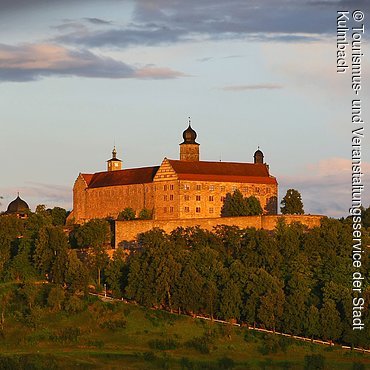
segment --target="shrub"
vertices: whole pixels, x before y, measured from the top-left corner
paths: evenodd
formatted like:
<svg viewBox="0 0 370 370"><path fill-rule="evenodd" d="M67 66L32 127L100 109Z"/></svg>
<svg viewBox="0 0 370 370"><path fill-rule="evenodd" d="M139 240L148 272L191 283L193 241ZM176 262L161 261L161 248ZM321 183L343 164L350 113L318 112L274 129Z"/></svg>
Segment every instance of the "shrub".
<svg viewBox="0 0 370 370"><path fill-rule="evenodd" d="M141 210L139 214L139 219L143 220L147 220L152 219L152 211L148 209L145 208Z"/></svg>
<svg viewBox="0 0 370 370"><path fill-rule="evenodd" d="M81 299L77 296L76 295L72 295L65 301L64 306L65 311L66 311L70 313L74 313L81 312L84 308L84 304Z"/></svg>
<svg viewBox="0 0 370 370"><path fill-rule="evenodd" d="M67 327L58 331L52 336L52 340L56 342L65 343L76 343L81 333L80 328L76 327Z"/></svg>
<svg viewBox="0 0 370 370"><path fill-rule="evenodd" d="M319 370L324 369L325 365L325 357L319 354L314 354L312 355L306 355L304 359L304 370Z"/></svg>
<svg viewBox="0 0 370 370"><path fill-rule="evenodd" d="M231 369L235 367L235 363L233 359L226 357L224 357L218 360L218 365L220 369Z"/></svg>
<svg viewBox="0 0 370 370"><path fill-rule="evenodd" d="M205 336L201 336L203 337L196 337L190 340L185 343L185 346L189 348L192 348L203 354L209 354L210 352L210 343L209 339Z"/></svg>
<svg viewBox="0 0 370 370"><path fill-rule="evenodd" d="M157 339L151 340L148 342L149 346L151 349L164 350L170 350L178 348L178 342L174 341L175 340L168 338L170 339L163 339L165 340Z"/></svg>
<svg viewBox="0 0 370 370"><path fill-rule="evenodd" d="M362 363L353 363L352 370L364 370L366 369L364 364Z"/></svg>
<svg viewBox="0 0 370 370"><path fill-rule="evenodd" d="M117 220L122 221L134 220L136 215L134 210L132 208L128 207L126 208L120 212L117 218Z"/></svg>
<svg viewBox="0 0 370 370"><path fill-rule="evenodd" d="M118 319L114 320L108 320L100 324L101 329L102 328L104 328L114 331L121 329L124 329L126 326L126 320Z"/></svg>

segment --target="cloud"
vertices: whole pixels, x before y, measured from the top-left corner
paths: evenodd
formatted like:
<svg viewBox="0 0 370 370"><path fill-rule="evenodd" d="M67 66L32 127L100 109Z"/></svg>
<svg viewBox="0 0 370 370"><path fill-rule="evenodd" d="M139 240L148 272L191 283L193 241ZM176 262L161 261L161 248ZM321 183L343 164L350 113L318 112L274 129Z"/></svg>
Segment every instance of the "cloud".
<svg viewBox="0 0 370 370"><path fill-rule="evenodd" d="M87 20L86 21L95 25L111 25L112 23L112 21L109 21L98 18L87 18L89 17L83 19Z"/></svg>
<svg viewBox="0 0 370 370"><path fill-rule="evenodd" d="M164 27L151 24L143 26L136 26L132 28L122 29L112 29L104 31L86 30L76 30L60 36L55 37L54 41L61 43L79 45L83 45L89 48L96 47L110 46L124 48L139 45L151 46L168 44L186 40L185 36L187 32L183 30L173 28L171 29Z"/></svg>
<svg viewBox="0 0 370 370"><path fill-rule="evenodd" d="M282 0L277 3L275 0L266 0L262 2L258 0L205 0L200 2L195 0L182 1L162 0L135 0L132 23L121 27L116 26L109 29L90 29L87 33L76 30L57 36L55 40L63 43L83 45L88 48L95 47L111 46L123 48L134 46L149 45L162 45L188 41L238 39L265 41L298 42L318 40L329 35L334 36L333 17L342 4L348 5L348 9L353 8L343 1L321 1L319 5L309 0ZM85 18L93 25L104 25L109 27L111 22L96 18Z"/></svg>
<svg viewBox="0 0 370 370"><path fill-rule="evenodd" d="M71 187L52 184L47 184L32 182L28 182L26 185L19 188L7 187L0 188L0 195L4 197L0 201L0 211L6 211L8 204L17 197L17 192L20 192L20 197L27 202L33 212L38 204L44 204L48 207L52 208L56 206L62 207L68 210L72 209L72 192Z"/></svg>
<svg viewBox="0 0 370 370"><path fill-rule="evenodd" d="M351 204L351 167L352 163L350 160L342 158L329 158L307 166L303 173L295 176L279 176L280 197L283 198L287 189L294 188L301 192L305 210L306 213L328 215L334 217L346 217ZM370 172L370 163L362 162L362 171L365 175L362 180L365 184L369 181L366 177ZM370 194L363 193L362 204L366 207L370 205Z"/></svg>
<svg viewBox="0 0 370 370"><path fill-rule="evenodd" d="M126 78L137 78L170 79L186 75L168 68L152 67L142 67L142 68L131 66L121 61L108 57L95 54L87 50L73 50L60 46L52 44L24 44L17 46L12 46L0 44L0 81L15 81L19 82L36 80L48 76L70 76L117 79Z"/></svg>
<svg viewBox="0 0 370 370"><path fill-rule="evenodd" d="M233 92L252 90L267 90L280 89L284 87L282 85L272 84L257 84L255 85L234 85L222 87L221 89L225 91L235 91Z"/></svg>

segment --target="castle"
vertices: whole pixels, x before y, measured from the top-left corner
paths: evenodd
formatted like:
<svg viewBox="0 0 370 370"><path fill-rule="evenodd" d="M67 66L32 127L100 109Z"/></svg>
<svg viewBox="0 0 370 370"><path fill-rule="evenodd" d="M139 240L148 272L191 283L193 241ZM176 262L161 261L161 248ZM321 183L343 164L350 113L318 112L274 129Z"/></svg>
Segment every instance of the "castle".
<svg viewBox="0 0 370 370"><path fill-rule="evenodd" d="M189 125L183 133L183 141L180 145L180 160L164 158L160 166L126 169L122 169L122 161L118 159L116 149L113 149L112 158L107 161L107 171L92 174L80 173L75 182L73 189L73 210L68 219L78 223L82 223L91 219L110 217L116 220L119 213L127 207L133 208L137 216L143 209L150 210L153 220L195 219L208 218L219 218L222 206L227 193L231 193L238 188L245 197L253 195L258 198L265 214L277 214L277 207L278 185L275 177L271 176L269 172L269 167L264 161L264 154L258 149L254 154L254 163L200 161L200 145L196 142L197 134L192 127L189 119Z"/></svg>

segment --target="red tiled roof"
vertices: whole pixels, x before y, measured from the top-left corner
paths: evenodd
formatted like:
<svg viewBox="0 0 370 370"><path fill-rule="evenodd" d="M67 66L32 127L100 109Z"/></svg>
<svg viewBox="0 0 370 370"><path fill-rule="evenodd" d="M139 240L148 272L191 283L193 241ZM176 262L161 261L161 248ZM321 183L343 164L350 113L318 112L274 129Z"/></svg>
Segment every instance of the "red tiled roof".
<svg viewBox="0 0 370 370"><path fill-rule="evenodd" d="M264 164L245 163L223 162L216 162L196 161L192 162L175 160L168 160L180 180L216 181L217 182L242 182L265 183L277 183L275 177L269 175L268 167Z"/></svg>
<svg viewBox="0 0 370 370"><path fill-rule="evenodd" d="M159 166L154 166L152 167L148 167L129 169L114 171L100 172L90 175L83 174L84 178L88 185L88 188L96 188L101 187L122 185L137 184L148 183L152 182L155 175L159 168ZM89 183L87 180L91 175Z"/></svg>
<svg viewBox="0 0 370 370"><path fill-rule="evenodd" d="M90 182L94 175L92 174L82 174L81 172L81 175L85 181L88 186Z"/></svg>

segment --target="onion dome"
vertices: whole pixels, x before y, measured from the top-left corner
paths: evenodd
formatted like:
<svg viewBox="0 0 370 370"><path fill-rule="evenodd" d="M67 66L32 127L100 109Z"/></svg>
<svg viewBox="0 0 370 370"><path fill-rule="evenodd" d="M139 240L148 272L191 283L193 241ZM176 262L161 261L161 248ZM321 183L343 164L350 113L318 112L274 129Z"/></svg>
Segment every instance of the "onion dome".
<svg viewBox="0 0 370 370"><path fill-rule="evenodd" d="M112 158L108 161L117 161L122 162L121 160L117 158L117 153L115 145L112 151Z"/></svg>
<svg viewBox="0 0 370 370"><path fill-rule="evenodd" d="M9 214L20 214L27 213L30 209L27 203L19 197L19 193L17 197L17 198L10 203L9 204L6 213Z"/></svg>
<svg viewBox="0 0 370 370"><path fill-rule="evenodd" d="M196 141L197 135L196 131L192 129L191 125L190 116L189 118L189 125L187 129L183 132L183 136L184 142L182 143L191 144L196 144L195 139Z"/></svg>
<svg viewBox="0 0 370 370"><path fill-rule="evenodd" d="M262 151L260 149L259 151L259 146L257 150L254 154L254 163L258 163L263 164L264 160L264 155Z"/></svg>

